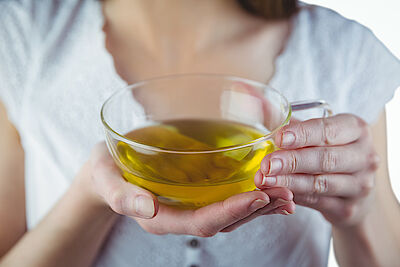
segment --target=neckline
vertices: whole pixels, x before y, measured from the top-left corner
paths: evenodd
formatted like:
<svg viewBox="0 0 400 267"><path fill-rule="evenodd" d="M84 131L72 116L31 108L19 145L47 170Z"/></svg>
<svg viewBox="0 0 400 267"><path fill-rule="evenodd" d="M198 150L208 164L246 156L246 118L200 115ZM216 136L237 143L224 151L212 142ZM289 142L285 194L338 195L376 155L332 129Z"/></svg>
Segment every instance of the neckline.
<svg viewBox="0 0 400 267"><path fill-rule="evenodd" d="M263 82L266 84L271 86L280 92L282 90L279 88L275 88L275 86L279 80L279 78L281 75L284 63L288 55L294 44L300 23L300 19L299 18L306 5L300 2L298 12L290 18L290 25L291 29L285 45L282 50L278 55L275 60L274 67L274 72L272 76L269 81ZM101 43L100 48L101 46L102 51L108 58L110 62L110 73L112 73L113 79L118 83L117 90L130 85L125 80L120 77L115 68L113 56L107 50L105 46L105 34L102 29L105 21L103 15L101 1L94 1L95 5L97 5L98 14L99 18L99 30L100 36L99 40Z"/></svg>

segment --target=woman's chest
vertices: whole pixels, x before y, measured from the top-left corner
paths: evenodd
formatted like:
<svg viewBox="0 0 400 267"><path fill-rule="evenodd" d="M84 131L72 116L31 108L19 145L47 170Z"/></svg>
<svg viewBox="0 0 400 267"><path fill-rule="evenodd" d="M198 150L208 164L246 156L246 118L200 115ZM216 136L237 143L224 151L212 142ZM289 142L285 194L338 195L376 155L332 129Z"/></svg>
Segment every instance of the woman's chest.
<svg viewBox="0 0 400 267"><path fill-rule="evenodd" d="M187 73L222 73L246 78L266 83L273 77L275 70L275 61L283 50L287 40L288 30L287 24L280 24L272 28L261 28L249 33L246 33L226 41L215 44L202 49L195 49L177 44L173 43L151 51L129 39L114 38L112 32L105 31L106 37L106 47L113 60L114 66L120 77L128 83L133 83L137 81L154 77L174 74Z"/></svg>

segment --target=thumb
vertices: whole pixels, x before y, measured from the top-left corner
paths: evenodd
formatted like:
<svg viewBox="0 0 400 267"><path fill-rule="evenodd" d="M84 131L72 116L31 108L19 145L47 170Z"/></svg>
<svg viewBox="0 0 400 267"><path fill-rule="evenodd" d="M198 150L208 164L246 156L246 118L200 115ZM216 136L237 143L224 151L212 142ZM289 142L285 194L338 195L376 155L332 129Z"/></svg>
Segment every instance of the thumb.
<svg viewBox="0 0 400 267"><path fill-rule="evenodd" d="M90 158L92 179L97 192L111 208L114 212L124 215L143 218L152 218L158 213L158 203L156 198L153 194L146 190L125 181L121 175L119 169L114 162L107 149L104 143L99 143L93 150Z"/></svg>

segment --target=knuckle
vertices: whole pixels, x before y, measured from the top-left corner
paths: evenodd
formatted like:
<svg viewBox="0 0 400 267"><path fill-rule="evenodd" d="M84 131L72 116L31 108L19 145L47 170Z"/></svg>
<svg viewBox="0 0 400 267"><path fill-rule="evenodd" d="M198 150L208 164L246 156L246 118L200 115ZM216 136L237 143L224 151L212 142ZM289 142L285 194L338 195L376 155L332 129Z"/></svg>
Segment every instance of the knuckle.
<svg viewBox="0 0 400 267"><path fill-rule="evenodd" d="M344 220L349 220L354 217L355 212L356 208L355 204L347 204L347 206L346 204L342 210L342 216Z"/></svg>
<svg viewBox="0 0 400 267"><path fill-rule="evenodd" d="M321 124L323 134L322 135L323 140L322 141L325 145L329 145L334 144L335 140L337 139L338 133L337 128L333 120L332 120L324 118L320 120L322 125Z"/></svg>
<svg viewBox="0 0 400 267"><path fill-rule="evenodd" d="M314 193L322 194L328 192L328 176L326 175L315 175L314 178L314 183L313 185Z"/></svg>
<svg viewBox="0 0 400 267"><path fill-rule="evenodd" d="M305 145L309 144L309 143L311 139L311 134L309 130L308 131L309 127L304 127L304 125L300 123L298 126L298 130L297 128L299 134L297 136L296 134L296 139L298 139L299 145L305 146Z"/></svg>
<svg viewBox="0 0 400 267"><path fill-rule="evenodd" d="M292 173L296 172L296 171L298 168L298 162L296 153L294 151L290 151L289 153L289 157L288 158L290 159L288 163L289 164L285 164L288 166L290 172Z"/></svg>
<svg viewBox="0 0 400 267"><path fill-rule="evenodd" d="M317 195L313 194L308 194L310 195L306 195L304 199L305 202L309 204L317 204L319 201L319 197Z"/></svg>
<svg viewBox="0 0 400 267"><path fill-rule="evenodd" d="M321 151L321 165L320 167L323 172L332 172L337 168L338 162L338 158L336 153L329 148L323 148Z"/></svg>
<svg viewBox="0 0 400 267"><path fill-rule="evenodd" d="M374 151L373 151L368 155L367 160L367 162L369 166L369 170L370 169L374 171L375 171L379 168L380 162L380 158L378 154Z"/></svg>
<svg viewBox="0 0 400 267"><path fill-rule="evenodd" d="M364 197L365 196L369 195L372 190L373 190L375 183L375 179L374 175L367 175L361 179L360 188L360 196Z"/></svg>
<svg viewBox="0 0 400 267"><path fill-rule="evenodd" d="M291 187L293 184L293 177L289 175L285 175L283 176L277 176L277 180L280 181L282 181L282 186L285 187Z"/></svg>

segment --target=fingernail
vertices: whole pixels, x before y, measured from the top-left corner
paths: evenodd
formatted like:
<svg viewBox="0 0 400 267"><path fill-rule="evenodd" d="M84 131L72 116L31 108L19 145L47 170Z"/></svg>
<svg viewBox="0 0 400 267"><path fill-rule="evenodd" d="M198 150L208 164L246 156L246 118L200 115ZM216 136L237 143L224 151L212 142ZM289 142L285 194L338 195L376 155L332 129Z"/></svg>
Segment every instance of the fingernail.
<svg viewBox="0 0 400 267"><path fill-rule="evenodd" d="M283 164L281 159L274 158L270 160L269 165L269 175L274 174L275 174L279 173L282 168Z"/></svg>
<svg viewBox="0 0 400 267"><path fill-rule="evenodd" d="M268 201L261 199L255 199L257 200L253 201L249 208L251 212L253 212L259 209L265 207L268 203L269 205L269 201Z"/></svg>
<svg viewBox="0 0 400 267"><path fill-rule="evenodd" d="M277 182L277 178L273 176L264 176L262 180L262 181L261 185L272 186L274 186Z"/></svg>
<svg viewBox="0 0 400 267"><path fill-rule="evenodd" d="M281 198L277 198L274 203L276 207L277 206L282 206L288 204L290 201L285 200Z"/></svg>
<svg viewBox="0 0 400 267"><path fill-rule="evenodd" d="M135 205L136 213L140 216L144 217L145 218L152 218L153 216L155 211L154 202L152 198L145 196L137 196L135 199Z"/></svg>
<svg viewBox="0 0 400 267"><path fill-rule="evenodd" d="M289 215L292 213L287 212L289 211L283 210L281 211L282 215Z"/></svg>
<svg viewBox="0 0 400 267"><path fill-rule="evenodd" d="M289 131L282 133L282 146L289 146L294 144L295 140L295 136L293 132Z"/></svg>

